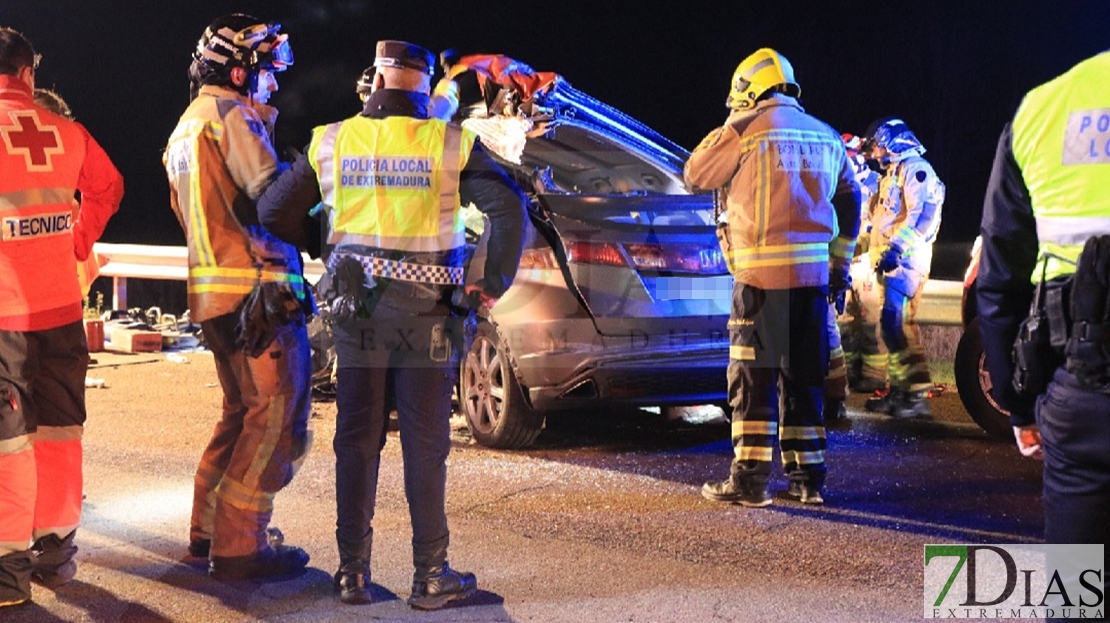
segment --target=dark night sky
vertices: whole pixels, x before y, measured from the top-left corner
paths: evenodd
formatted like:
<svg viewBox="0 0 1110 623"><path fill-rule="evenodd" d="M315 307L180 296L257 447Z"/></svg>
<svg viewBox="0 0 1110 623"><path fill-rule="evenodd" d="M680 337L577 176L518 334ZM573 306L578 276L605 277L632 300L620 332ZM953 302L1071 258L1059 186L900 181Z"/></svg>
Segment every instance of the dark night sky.
<svg viewBox="0 0 1110 623"><path fill-rule="evenodd" d="M759 47L775 47L793 63L806 109L841 130L862 133L873 119L891 114L903 117L929 150L926 155L948 187L941 241L970 241L977 232L983 194L997 138L1025 91L1110 46L1110 3L1105 0L858 2L803 1L751 2L745 0L701 1L564 0L560 2L450 2L394 0L143 2L2 0L0 24L22 30L44 56L37 81L60 92L123 172L128 190L120 212L109 225L104 241L179 244L184 241L170 208L160 153L188 98L186 71L194 45L207 23L220 14L241 11L282 23L295 51L295 66L280 76L281 90L271 102L281 108L276 147L303 147L313 126L354 114L360 108L353 90L356 77L371 62L376 39L406 39L436 51L452 46L464 52L497 52L513 56L537 69L561 73L572 85L634 116L689 149L727 116L724 101L737 62Z"/></svg>

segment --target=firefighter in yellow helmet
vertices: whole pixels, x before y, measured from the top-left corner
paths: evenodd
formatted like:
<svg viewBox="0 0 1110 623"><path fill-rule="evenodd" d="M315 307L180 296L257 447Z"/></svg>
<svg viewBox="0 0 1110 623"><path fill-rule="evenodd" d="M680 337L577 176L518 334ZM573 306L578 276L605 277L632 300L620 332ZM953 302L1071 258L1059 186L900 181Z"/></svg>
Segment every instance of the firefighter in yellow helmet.
<svg viewBox="0 0 1110 623"><path fill-rule="evenodd" d="M379 41L373 67L360 82L364 106L361 114L314 129L309 149L260 199L261 221L277 236L316 252L327 244L328 300L337 352L336 490L339 563L334 582L342 603L363 604L370 602L370 567L379 464L392 400L398 414L406 491L412 528L413 582L408 604L417 609L436 609L477 591L476 575L452 569L447 560L449 534L445 503L452 392L456 383L464 322L468 313L456 302L477 296L491 306L513 282L522 250L525 198L521 189L484 150L472 131L431 115L430 105L434 55L422 47L402 41ZM490 237L482 278L475 284L463 286L465 243L461 204L472 203L488 216ZM309 216L320 201L325 207L323 224Z"/></svg>
<svg viewBox="0 0 1110 623"><path fill-rule="evenodd" d="M701 492L709 499L756 507L771 504L768 484L775 445L781 445L782 464L790 480L789 492L810 504L821 504L826 473L823 398L829 351L829 303L848 289L848 271L859 226L859 188L839 132L804 111L798 101L800 89L789 61L773 49L763 47L738 65L727 101L730 113L724 124L710 132L692 153L685 167L685 183L694 190L723 189L725 210L719 238L735 281L729 322L730 358L727 374L734 454L728 479L706 483ZM785 410L780 421L780 393Z"/></svg>

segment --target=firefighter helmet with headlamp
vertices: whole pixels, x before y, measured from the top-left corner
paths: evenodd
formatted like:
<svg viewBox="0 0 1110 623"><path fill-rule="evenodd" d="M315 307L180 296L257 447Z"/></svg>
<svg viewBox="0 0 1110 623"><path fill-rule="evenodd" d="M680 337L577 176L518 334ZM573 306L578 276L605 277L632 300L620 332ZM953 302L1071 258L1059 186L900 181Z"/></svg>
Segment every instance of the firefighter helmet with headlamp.
<svg viewBox="0 0 1110 623"><path fill-rule="evenodd" d="M761 48L744 59L738 66L733 75L730 92L725 105L733 110L746 110L754 107L756 103L764 94L773 89L793 97L799 97L801 90L794 77L793 68L786 58L771 48Z"/></svg>
<svg viewBox="0 0 1110 623"><path fill-rule="evenodd" d="M241 14L233 14L218 18L209 25L199 40L193 56L195 61L218 73L228 73L236 66L253 73L261 69L272 71L282 71L293 64L293 57L287 34L279 34L280 24L267 23L252 16Z"/></svg>

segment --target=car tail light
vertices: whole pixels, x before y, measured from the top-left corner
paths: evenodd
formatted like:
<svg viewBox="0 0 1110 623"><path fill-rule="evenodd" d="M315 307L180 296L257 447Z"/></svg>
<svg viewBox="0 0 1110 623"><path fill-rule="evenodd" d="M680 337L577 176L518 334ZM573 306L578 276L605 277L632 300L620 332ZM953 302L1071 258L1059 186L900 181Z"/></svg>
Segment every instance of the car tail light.
<svg viewBox="0 0 1110 623"><path fill-rule="evenodd" d="M624 246L637 269L661 272L712 275L727 274L727 268L722 251L716 245L682 244L629 244Z"/></svg>
<svg viewBox="0 0 1110 623"><path fill-rule="evenodd" d="M519 265L520 269L530 269L553 270L558 269L558 262L553 251L547 247L537 249L525 249L522 254Z"/></svg>
<svg viewBox="0 0 1110 623"><path fill-rule="evenodd" d="M628 263L619 245L611 243L595 243L584 241L566 241L567 261L582 264L588 264L627 267Z"/></svg>
<svg viewBox="0 0 1110 623"><path fill-rule="evenodd" d="M712 275L728 274L722 251L716 246L693 244L661 244L640 243L621 245L609 242L565 241L567 260L572 263L621 267L631 266L640 271L677 274ZM540 269L553 270L558 268L557 259L550 248L524 250L519 266L523 269Z"/></svg>

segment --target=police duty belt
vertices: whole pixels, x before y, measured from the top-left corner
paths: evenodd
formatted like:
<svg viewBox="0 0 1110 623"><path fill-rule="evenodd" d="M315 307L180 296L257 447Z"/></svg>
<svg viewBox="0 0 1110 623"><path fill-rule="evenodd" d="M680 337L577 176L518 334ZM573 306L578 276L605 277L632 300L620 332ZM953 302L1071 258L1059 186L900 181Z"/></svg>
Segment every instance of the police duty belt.
<svg viewBox="0 0 1110 623"><path fill-rule="evenodd" d="M369 276L429 284L461 286L464 282L464 269L460 267L448 267L439 265L419 264L353 253L332 253L328 259L326 265L329 271L333 272L340 261L347 257L360 263Z"/></svg>

